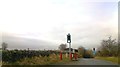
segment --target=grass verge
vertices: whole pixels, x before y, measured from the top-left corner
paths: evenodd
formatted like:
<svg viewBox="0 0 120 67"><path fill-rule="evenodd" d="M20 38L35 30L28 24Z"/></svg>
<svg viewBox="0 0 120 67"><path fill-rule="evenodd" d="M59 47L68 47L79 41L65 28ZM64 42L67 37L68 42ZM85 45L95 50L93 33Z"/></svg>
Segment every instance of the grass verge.
<svg viewBox="0 0 120 67"><path fill-rule="evenodd" d="M110 61L114 63L117 63L118 65L118 57L95 57L95 59L98 59ZM119 62L119 64L120 64L120 63Z"/></svg>

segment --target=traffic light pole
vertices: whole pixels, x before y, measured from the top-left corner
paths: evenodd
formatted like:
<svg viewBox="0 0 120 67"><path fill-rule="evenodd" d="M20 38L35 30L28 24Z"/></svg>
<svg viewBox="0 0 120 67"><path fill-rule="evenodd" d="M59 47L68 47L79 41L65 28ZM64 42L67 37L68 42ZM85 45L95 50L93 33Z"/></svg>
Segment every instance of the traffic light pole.
<svg viewBox="0 0 120 67"><path fill-rule="evenodd" d="M69 56L71 52L71 43L69 43Z"/></svg>
<svg viewBox="0 0 120 67"><path fill-rule="evenodd" d="M69 43L69 54L70 60L72 60L72 56L71 49L71 43Z"/></svg>

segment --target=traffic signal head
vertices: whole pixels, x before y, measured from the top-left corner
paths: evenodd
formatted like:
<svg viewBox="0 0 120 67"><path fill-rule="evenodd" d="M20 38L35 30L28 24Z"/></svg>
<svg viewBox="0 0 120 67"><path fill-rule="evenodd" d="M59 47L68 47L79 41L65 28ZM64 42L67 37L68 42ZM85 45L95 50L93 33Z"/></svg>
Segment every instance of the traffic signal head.
<svg viewBox="0 0 120 67"><path fill-rule="evenodd" d="M67 35L67 40L71 40L71 39L70 35Z"/></svg>
<svg viewBox="0 0 120 67"><path fill-rule="evenodd" d="M95 51L95 48L92 49Z"/></svg>
<svg viewBox="0 0 120 67"><path fill-rule="evenodd" d="M71 35L69 33L67 36L67 43L70 43L71 41Z"/></svg>

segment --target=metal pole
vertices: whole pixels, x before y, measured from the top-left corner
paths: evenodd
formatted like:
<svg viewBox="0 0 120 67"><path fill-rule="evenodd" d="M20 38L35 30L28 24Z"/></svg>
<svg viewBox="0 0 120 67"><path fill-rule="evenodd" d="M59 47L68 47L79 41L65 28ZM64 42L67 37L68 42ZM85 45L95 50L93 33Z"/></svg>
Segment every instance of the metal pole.
<svg viewBox="0 0 120 67"><path fill-rule="evenodd" d="M71 43L69 43L69 55L70 57L71 49Z"/></svg>
<svg viewBox="0 0 120 67"><path fill-rule="evenodd" d="M69 55L71 61L72 59L71 48L71 43L69 43Z"/></svg>

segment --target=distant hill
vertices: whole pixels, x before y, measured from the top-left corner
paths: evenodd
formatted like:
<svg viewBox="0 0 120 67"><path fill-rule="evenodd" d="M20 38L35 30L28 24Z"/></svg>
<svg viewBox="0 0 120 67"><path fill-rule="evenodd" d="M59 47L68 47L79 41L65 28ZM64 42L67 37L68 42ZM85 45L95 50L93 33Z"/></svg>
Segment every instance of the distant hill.
<svg viewBox="0 0 120 67"><path fill-rule="evenodd" d="M18 37L10 35L3 35L2 37L2 41L7 43L8 45L8 49L28 49L26 48L35 49L47 49L45 50L52 49L57 49L58 47L56 44L49 42L41 40L33 39L28 38Z"/></svg>

